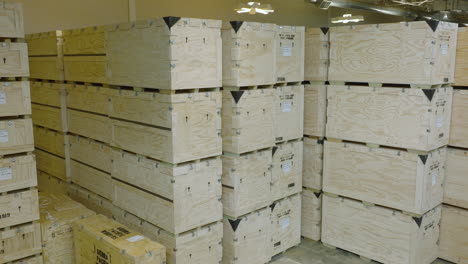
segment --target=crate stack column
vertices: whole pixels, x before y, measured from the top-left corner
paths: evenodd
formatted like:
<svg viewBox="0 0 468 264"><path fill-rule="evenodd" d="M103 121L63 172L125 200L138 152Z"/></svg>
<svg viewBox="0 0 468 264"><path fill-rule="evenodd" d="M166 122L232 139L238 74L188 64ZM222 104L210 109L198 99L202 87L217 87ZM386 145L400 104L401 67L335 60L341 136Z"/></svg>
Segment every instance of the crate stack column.
<svg viewBox="0 0 468 264"><path fill-rule="evenodd" d="M437 258L437 247L443 190L446 150L449 134L452 97L452 88L447 85L453 81L457 24L443 22L416 22L338 27L330 29L330 57L327 117L324 153L322 241L327 244L350 251L363 257L386 263L430 264ZM391 42L387 38L399 38L400 42Z"/></svg>
<svg viewBox="0 0 468 264"><path fill-rule="evenodd" d="M315 241L319 241L321 236L322 184L323 150L323 145L325 134L326 112L326 93L328 76L329 50L329 39L328 28L308 28L306 32L305 43L305 70L304 113L304 152L302 207L302 236Z"/></svg>
<svg viewBox="0 0 468 264"><path fill-rule="evenodd" d="M1 187L0 206L1 210L0 219L0 236L2 240L0 263L22 263L22 261L34 261L40 258L41 250L41 237L39 219L39 211L37 185L36 164L34 152L33 128L31 117L31 102L29 81L28 50L24 38L22 5L17 3L0 2L1 19L3 24L0 33L1 40L0 45L0 177Z"/></svg>
<svg viewBox="0 0 468 264"><path fill-rule="evenodd" d="M467 192L468 186L468 135L466 132L468 128L468 118L467 114L468 108L468 81L467 77L468 73L467 67L468 57L468 31L466 27L462 27L458 29L458 42L457 46L454 89L452 109L452 119L450 131L449 146L447 149L447 158L444 191L444 204L442 207L441 229L439 247L439 258L456 263L464 263L468 262L468 253L466 249L468 246L468 196Z"/></svg>

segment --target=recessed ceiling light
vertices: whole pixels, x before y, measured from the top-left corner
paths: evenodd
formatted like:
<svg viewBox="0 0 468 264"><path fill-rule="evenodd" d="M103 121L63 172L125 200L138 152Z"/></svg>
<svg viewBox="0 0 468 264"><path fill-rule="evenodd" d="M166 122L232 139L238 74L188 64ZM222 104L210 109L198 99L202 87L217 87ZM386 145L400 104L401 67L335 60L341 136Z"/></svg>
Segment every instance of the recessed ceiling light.
<svg viewBox="0 0 468 264"><path fill-rule="evenodd" d="M351 14L345 14L341 17L338 17L332 18L331 22L334 23L352 23L364 21L364 17L362 16L354 16Z"/></svg>
<svg viewBox="0 0 468 264"><path fill-rule="evenodd" d="M249 2L246 4L240 4L239 8L235 9L236 12L239 13L257 14L257 13L264 14L266 15L274 12L274 11L270 4L262 4L259 2Z"/></svg>

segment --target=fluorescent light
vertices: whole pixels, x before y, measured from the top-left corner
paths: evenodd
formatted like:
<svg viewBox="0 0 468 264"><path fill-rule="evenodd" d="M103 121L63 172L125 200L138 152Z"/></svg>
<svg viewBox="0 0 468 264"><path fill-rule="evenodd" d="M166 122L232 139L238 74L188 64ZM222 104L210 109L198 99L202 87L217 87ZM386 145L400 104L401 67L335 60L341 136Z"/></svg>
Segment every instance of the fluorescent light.
<svg viewBox="0 0 468 264"><path fill-rule="evenodd" d="M364 17L362 16L354 16L351 14L345 14L341 17L336 17L331 20L332 23L352 23L364 21Z"/></svg>
<svg viewBox="0 0 468 264"><path fill-rule="evenodd" d="M272 9L271 5L267 4L262 5L260 2L249 2L246 4L240 4L240 7L234 10L238 13L244 13L255 14L257 13L266 15L274 12L273 7Z"/></svg>

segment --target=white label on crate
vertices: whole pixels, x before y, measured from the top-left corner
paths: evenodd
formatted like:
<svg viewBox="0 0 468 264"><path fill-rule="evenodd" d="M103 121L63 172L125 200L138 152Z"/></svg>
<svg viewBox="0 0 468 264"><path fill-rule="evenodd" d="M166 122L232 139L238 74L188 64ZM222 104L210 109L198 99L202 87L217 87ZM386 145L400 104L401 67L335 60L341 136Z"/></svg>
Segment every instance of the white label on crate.
<svg viewBox="0 0 468 264"><path fill-rule="evenodd" d="M289 161L282 164L282 169L284 173L287 173L291 171L292 165L292 161Z"/></svg>
<svg viewBox="0 0 468 264"><path fill-rule="evenodd" d="M442 55L444 55L448 54L448 46L449 48L448 44L442 44L441 47L441 51Z"/></svg>
<svg viewBox="0 0 468 264"><path fill-rule="evenodd" d="M282 55L286 57L292 56L292 47L289 47L285 46L287 47L282 47Z"/></svg>
<svg viewBox="0 0 468 264"><path fill-rule="evenodd" d="M0 104L6 104L6 93L4 92L0 92Z"/></svg>
<svg viewBox="0 0 468 264"><path fill-rule="evenodd" d="M7 180L13 179L12 178L12 169L8 167L9 168L0 168L0 181Z"/></svg>
<svg viewBox="0 0 468 264"><path fill-rule="evenodd" d="M437 128L441 128L443 126L444 122L444 117L437 117L437 121L436 122Z"/></svg>
<svg viewBox="0 0 468 264"><path fill-rule="evenodd" d="M132 242L136 242L141 240L145 238L144 237L140 235L137 235L126 239L127 241Z"/></svg>
<svg viewBox="0 0 468 264"><path fill-rule="evenodd" d="M434 186L437 182L437 176L438 176L437 172L433 172L432 175L432 186Z"/></svg>
<svg viewBox="0 0 468 264"><path fill-rule="evenodd" d="M9 141L8 131L4 130L0 130L0 143L5 143Z"/></svg>
<svg viewBox="0 0 468 264"><path fill-rule="evenodd" d="M290 220L289 217L283 217L285 218L281 218L280 221L281 228L284 229L288 228L290 224Z"/></svg>
<svg viewBox="0 0 468 264"><path fill-rule="evenodd" d="M291 112L292 106L292 102L288 101L286 102L282 102L281 104L281 108L282 112Z"/></svg>

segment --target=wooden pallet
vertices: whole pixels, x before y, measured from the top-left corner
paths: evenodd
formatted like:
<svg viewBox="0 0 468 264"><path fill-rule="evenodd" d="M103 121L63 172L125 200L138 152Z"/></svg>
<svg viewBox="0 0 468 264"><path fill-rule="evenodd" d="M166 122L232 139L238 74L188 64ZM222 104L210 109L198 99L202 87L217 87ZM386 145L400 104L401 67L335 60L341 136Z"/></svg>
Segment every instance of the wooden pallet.
<svg viewBox="0 0 468 264"><path fill-rule="evenodd" d="M305 27L288 26L278 25L276 28L276 33L275 37L276 43L276 83L301 82L304 80L304 56L305 34Z"/></svg>
<svg viewBox="0 0 468 264"><path fill-rule="evenodd" d="M325 130L327 110L327 85L323 84L306 84L304 90L304 134L310 136L314 136L323 138L325 135Z"/></svg>
<svg viewBox="0 0 468 264"><path fill-rule="evenodd" d="M303 147L304 151L303 156L303 181L302 185L305 187L320 190L322 189L323 165L323 139L305 136L304 139L304 143Z"/></svg>
<svg viewBox="0 0 468 264"><path fill-rule="evenodd" d="M459 27L458 30L457 43L455 63L455 77L453 85L458 86L468 86L468 43L468 31L466 27Z"/></svg>
<svg viewBox="0 0 468 264"><path fill-rule="evenodd" d="M419 264L432 263L437 257L437 241L439 237L439 227L441 212L441 206L436 207L421 217L415 217L388 208L377 206L370 206L364 202L338 197L330 196L327 194L323 196L322 221L322 243L346 250L372 260L384 263Z"/></svg>
<svg viewBox="0 0 468 264"><path fill-rule="evenodd" d="M275 35L276 25L272 24L264 24L252 22L235 21L224 22L222 28L222 34L223 50L222 54L223 60L223 86L231 86L236 87L256 85L266 85L276 83L276 46Z"/></svg>
<svg viewBox="0 0 468 264"><path fill-rule="evenodd" d="M322 204L322 195L323 195L321 191L307 188L303 188L302 193L302 200L301 202L302 206L301 215L301 235L306 238L315 241L319 241L321 238Z"/></svg>
<svg viewBox="0 0 468 264"><path fill-rule="evenodd" d="M14 3L1 1L0 4L0 10L1 14L0 18L3 22L2 24L2 28L0 31L0 36L3 38L24 38L23 8L21 3Z"/></svg>
<svg viewBox="0 0 468 264"><path fill-rule="evenodd" d="M308 28L305 34L305 80L310 81L319 81L323 82L328 80L329 52L330 47L329 36L329 27L323 27L321 28Z"/></svg>
<svg viewBox="0 0 468 264"><path fill-rule="evenodd" d="M0 197L0 206L1 210L0 221L0 228L4 228L21 224L34 221L39 219L38 198L38 191L34 188L26 188L28 189L17 190L10 192L6 193L2 193Z"/></svg>
<svg viewBox="0 0 468 264"><path fill-rule="evenodd" d="M34 154L27 153L25 154L6 156L0 159L0 176L2 183L0 189L0 193L3 193L15 190L29 188L37 185L36 166L36 162Z"/></svg>
<svg viewBox="0 0 468 264"><path fill-rule="evenodd" d="M31 102L30 87L29 82L23 80L21 81L0 81L0 117L13 116L27 115L31 115Z"/></svg>
<svg viewBox="0 0 468 264"><path fill-rule="evenodd" d="M276 142L282 142L300 138L303 136L304 118L304 85L287 85L276 87L275 98L274 105L275 103L274 126L274 134Z"/></svg>
<svg viewBox="0 0 468 264"><path fill-rule="evenodd" d="M454 79L455 58L457 35L457 24L453 23L434 21L419 21L415 22L408 22L366 25L335 27L330 28L330 54L329 81L371 82L382 83L418 84L426 85L452 83Z"/></svg>
<svg viewBox="0 0 468 264"><path fill-rule="evenodd" d="M448 148L447 150L446 171L445 175L444 192L444 203L451 205L460 207L468 209L468 195L466 191L468 187L468 177L465 175L468 170L468 150L452 148Z"/></svg>
<svg viewBox="0 0 468 264"><path fill-rule="evenodd" d="M462 89L454 89L453 96L452 113L449 142L449 145L462 148L468 148L468 138L466 135L466 131L468 128L468 119L466 113L468 110L468 90Z"/></svg>
<svg viewBox="0 0 468 264"><path fill-rule="evenodd" d="M327 138L332 138L348 140L423 151L429 151L448 144L453 89L448 87L429 89L410 89L386 87L382 88L363 86L340 86L330 85L327 89L327 98L328 99L326 133Z"/></svg>
<svg viewBox="0 0 468 264"><path fill-rule="evenodd" d="M69 183L54 176L50 175L45 172L37 170L37 180L38 182L37 187L40 193L43 192L56 195L67 195L68 193L68 187Z"/></svg>
<svg viewBox="0 0 468 264"><path fill-rule="evenodd" d="M468 246L468 239L466 235L466 231L468 228L468 210L448 205L442 205L442 214L440 226L440 233L438 257L451 262L461 264L468 264L468 253L466 249Z"/></svg>
<svg viewBox="0 0 468 264"><path fill-rule="evenodd" d="M0 119L0 157L7 155L18 153L31 152L34 150L33 133L33 127L31 118L27 116L23 117L19 116L21 117L17 119Z"/></svg>
<svg viewBox="0 0 468 264"><path fill-rule="evenodd" d="M0 263L7 263L13 261L40 254L42 250L41 245L41 234L40 225L38 221L27 223L15 226L8 227L0 230L0 239L2 242L0 249L3 253L0 257Z"/></svg>
<svg viewBox="0 0 468 264"><path fill-rule="evenodd" d="M270 206L271 212L271 234L270 251L271 257L299 244L301 240L301 194L296 194L275 202Z"/></svg>
<svg viewBox="0 0 468 264"><path fill-rule="evenodd" d="M223 221L224 226L223 247L223 263L227 263L231 264L235 263L252 264L268 263L271 258L270 238L271 236L271 211L268 207L250 213L238 218L232 218L225 217Z"/></svg>
<svg viewBox="0 0 468 264"><path fill-rule="evenodd" d="M272 163L271 197L272 201L275 201L292 195L301 192L302 188L303 157L303 141L298 140L278 144L273 148Z"/></svg>

